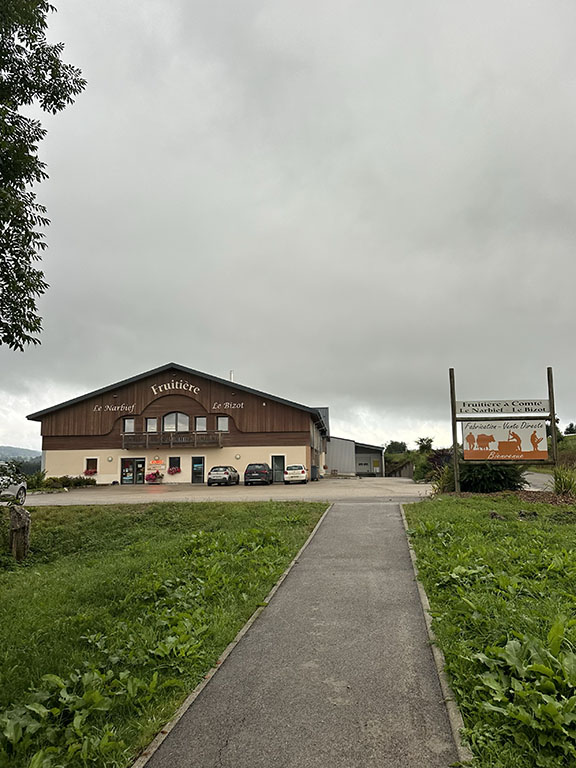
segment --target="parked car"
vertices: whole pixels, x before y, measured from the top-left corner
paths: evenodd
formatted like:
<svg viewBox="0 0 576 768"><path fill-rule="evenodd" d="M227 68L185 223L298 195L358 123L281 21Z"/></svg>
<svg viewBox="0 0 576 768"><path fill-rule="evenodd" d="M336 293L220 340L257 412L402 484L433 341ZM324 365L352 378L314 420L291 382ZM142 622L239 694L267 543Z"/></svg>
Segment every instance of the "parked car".
<svg viewBox="0 0 576 768"><path fill-rule="evenodd" d="M238 485L240 481L240 476L238 471L232 466L217 466L210 469L207 478L207 486L216 485Z"/></svg>
<svg viewBox="0 0 576 768"><path fill-rule="evenodd" d="M14 478L15 482L10 484L6 488L2 488L0 479L0 501L15 501L22 506L25 502L27 493L27 484L25 479L22 477L18 479ZM4 462L0 466L0 476L2 473L2 467L6 466Z"/></svg>
<svg viewBox="0 0 576 768"><path fill-rule="evenodd" d="M284 484L295 483L308 483L308 471L304 464L292 464L287 466L284 472Z"/></svg>
<svg viewBox="0 0 576 768"><path fill-rule="evenodd" d="M269 485L273 482L273 476L271 467L266 463L252 463L247 465L244 474L244 485L248 486L258 483Z"/></svg>

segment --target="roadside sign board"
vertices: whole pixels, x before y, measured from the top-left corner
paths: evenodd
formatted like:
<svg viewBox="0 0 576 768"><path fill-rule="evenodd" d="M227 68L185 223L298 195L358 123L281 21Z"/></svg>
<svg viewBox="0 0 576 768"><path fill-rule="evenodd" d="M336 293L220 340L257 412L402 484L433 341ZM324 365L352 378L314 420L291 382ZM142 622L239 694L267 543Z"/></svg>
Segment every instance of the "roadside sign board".
<svg viewBox="0 0 576 768"><path fill-rule="evenodd" d="M511 400L500 400L496 401L482 400L456 401L456 414L511 414L515 413L526 414L538 414L540 413L548 415L550 411L550 404L548 399L515 399Z"/></svg>
<svg viewBox="0 0 576 768"><path fill-rule="evenodd" d="M484 419L480 421L462 422L463 454L465 460L540 461L548 460L546 430L546 421L512 419L508 421L490 421Z"/></svg>

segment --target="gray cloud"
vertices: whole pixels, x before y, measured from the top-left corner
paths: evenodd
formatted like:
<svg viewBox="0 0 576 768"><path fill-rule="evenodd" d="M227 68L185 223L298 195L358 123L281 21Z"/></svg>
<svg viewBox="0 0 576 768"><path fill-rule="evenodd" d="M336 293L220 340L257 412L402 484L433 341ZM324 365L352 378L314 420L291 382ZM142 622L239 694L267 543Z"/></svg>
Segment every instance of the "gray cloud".
<svg viewBox="0 0 576 768"><path fill-rule="evenodd" d="M240 382L311 404L329 404L337 428L378 443L433 430L447 441L447 367L455 366L462 397L544 397L546 364L555 366L559 415L566 421L576 420L575 364L572 352L576 186L574 81L576 10L571 3L435 3L258 1L101 3L89 0L81 7L62 5L52 24L54 37L66 41L66 57L81 66L90 84L75 106L47 122L50 133L41 150L52 177L38 189L52 219L44 263L51 290L42 301L45 329L42 346L20 355L0 350L0 387L14 415L30 411L29 393L77 394L173 360L223 377L233 367ZM13 416L0 422L0 443L31 439L29 428ZM51 404L38 394L38 408Z"/></svg>

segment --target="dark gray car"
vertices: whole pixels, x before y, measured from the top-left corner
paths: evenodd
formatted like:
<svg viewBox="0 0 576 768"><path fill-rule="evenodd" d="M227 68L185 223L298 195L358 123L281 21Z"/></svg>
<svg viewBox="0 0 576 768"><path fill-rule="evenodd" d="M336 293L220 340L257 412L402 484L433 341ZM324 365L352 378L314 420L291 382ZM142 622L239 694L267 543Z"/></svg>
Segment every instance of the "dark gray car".
<svg viewBox="0 0 576 768"><path fill-rule="evenodd" d="M256 484L263 484L270 485L273 481L273 476L271 467L266 463L252 463L247 465L244 474L244 485L246 486Z"/></svg>

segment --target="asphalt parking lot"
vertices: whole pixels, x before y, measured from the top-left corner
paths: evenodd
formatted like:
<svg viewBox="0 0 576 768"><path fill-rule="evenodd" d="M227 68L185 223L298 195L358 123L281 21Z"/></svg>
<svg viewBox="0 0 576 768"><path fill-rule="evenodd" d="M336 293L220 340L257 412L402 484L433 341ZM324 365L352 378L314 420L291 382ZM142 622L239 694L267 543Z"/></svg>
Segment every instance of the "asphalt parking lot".
<svg viewBox="0 0 576 768"><path fill-rule="evenodd" d="M30 492L26 502L26 507L58 505L90 505L131 503L149 503L161 501L186 502L225 501L301 500L318 501L388 501L417 500L431 494L430 484L418 484L409 479L397 478L357 478L327 478L302 485L275 484L270 486L212 486L179 483L175 484L111 486L94 486L55 493Z"/></svg>

